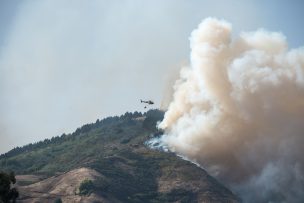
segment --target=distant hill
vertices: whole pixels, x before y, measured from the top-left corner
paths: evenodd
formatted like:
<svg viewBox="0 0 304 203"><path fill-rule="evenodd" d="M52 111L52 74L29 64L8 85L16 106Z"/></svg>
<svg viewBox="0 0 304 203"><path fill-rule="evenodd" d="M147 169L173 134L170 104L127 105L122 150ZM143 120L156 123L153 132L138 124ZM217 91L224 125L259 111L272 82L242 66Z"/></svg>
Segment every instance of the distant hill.
<svg viewBox="0 0 304 203"><path fill-rule="evenodd" d="M109 117L91 124L87 124L79 128L75 132L21 147L16 148L0 156L0 169L6 171L12 170L16 172L20 193L20 202L60 202L59 198L65 202L143 202L147 203L170 202L239 202L238 198L230 191L203 170L195 165L176 156L175 154L151 149L145 145L146 140L161 134L156 128L156 122L163 118L163 112L156 110L151 110L145 113L126 113L121 116Z"/></svg>

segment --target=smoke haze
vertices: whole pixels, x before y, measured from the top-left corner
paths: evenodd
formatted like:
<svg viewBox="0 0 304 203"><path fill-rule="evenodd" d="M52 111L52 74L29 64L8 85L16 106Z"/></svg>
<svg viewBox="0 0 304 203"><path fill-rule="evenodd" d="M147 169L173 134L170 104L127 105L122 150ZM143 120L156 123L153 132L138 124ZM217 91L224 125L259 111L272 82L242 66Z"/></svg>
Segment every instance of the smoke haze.
<svg viewBox="0 0 304 203"><path fill-rule="evenodd" d="M170 0L166 1L159 0L149 1L133 0L109 1L92 0L88 1L74 0L41 0L37 1L26 0L22 1L0 1L0 143L0 154L14 147L34 142L73 131L85 123L94 122L98 118L122 114L128 111L144 111L143 106L139 103L139 99L152 99L155 103L154 108L166 107L171 97L163 97L172 90L166 85L179 65L188 58L188 46L187 37L195 25L203 18L210 15L222 16L247 29L254 29L259 19L258 6L248 1L233 3L233 1L224 7L218 7L228 0L215 1L211 0L199 1ZM243 8L248 8L241 19L238 14ZM300 31L294 29L291 34L296 37ZM295 37L295 45L303 39ZM293 17L288 15L287 19Z"/></svg>
<svg viewBox="0 0 304 203"><path fill-rule="evenodd" d="M232 37L232 28L229 22L212 18L207 18L192 33L190 38L191 54L191 66L181 68L180 77L175 83L173 100L170 104L164 118L159 127L165 130L165 135L161 138L163 143L168 146L170 150L197 162L209 172L233 188L247 202L301 202L304 198L304 159L302 155L304 144L304 48L298 48L289 50L286 38L282 33L268 31L260 29L255 32L243 32L237 37Z"/></svg>
<svg viewBox="0 0 304 203"><path fill-rule="evenodd" d="M22 1L14 3L15 13L5 12L13 6L0 3L0 23L6 19L11 19L0 31L0 150L1 154L16 146L38 141L74 131L78 127L89 122L94 122L98 118L122 114L128 111L144 111L138 99L152 99L156 103L153 108L158 108L162 99L162 92L167 76L166 67L176 67L186 56L187 50L179 48L187 45L187 31L180 35L173 35L173 33L181 33L181 27L174 26L181 16L174 18L168 15L169 3L151 3L139 1L105 1L93 0L89 2L80 1L52 0Z"/></svg>
<svg viewBox="0 0 304 203"><path fill-rule="evenodd" d="M187 38L192 29L202 19L208 16L218 16L229 20L234 23L234 29L252 30L261 25L275 30L282 29L289 38L292 47L303 43L304 26L294 26L303 16L301 0L288 1L282 0L256 1L212 0L196 1L170 0L164 1L160 0L148 1L133 0L109 1L92 0L88 1L50 0L41 0L37 1L25 0L23 1L0 1L0 135L0 153L4 153L15 146L19 146L72 131L85 123L93 122L98 118L125 113L127 111L143 110L142 104L137 103L139 99L152 99L156 103L155 107L165 108L170 100L171 82L167 86L168 80L173 82L176 67L188 58L188 45Z"/></svg>

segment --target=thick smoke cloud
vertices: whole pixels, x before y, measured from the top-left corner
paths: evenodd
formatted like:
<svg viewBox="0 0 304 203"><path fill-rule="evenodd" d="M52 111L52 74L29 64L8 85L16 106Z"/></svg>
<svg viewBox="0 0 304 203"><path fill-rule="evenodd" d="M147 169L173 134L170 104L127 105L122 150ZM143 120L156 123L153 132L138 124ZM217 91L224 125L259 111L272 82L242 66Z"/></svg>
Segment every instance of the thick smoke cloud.
<svg viewBox="0 0 304 203"><path fill-rule="evenodd" d="M162 142L168 146L170 150L187 157L199 163L211 173L232 187L247 202L299 202L304 199L304 178L303 174L304 160L302 154L304 142L304 48L289 50L284 34L262 30L248 33L241 33L239 37L232 39L231 25L226 21L209 18L201 23L197 29L193 31L190 38L191 48L191 65L182 69L174 87L175 92L164 118L159 127L165 130L165 134L162 138Z"/></svg>

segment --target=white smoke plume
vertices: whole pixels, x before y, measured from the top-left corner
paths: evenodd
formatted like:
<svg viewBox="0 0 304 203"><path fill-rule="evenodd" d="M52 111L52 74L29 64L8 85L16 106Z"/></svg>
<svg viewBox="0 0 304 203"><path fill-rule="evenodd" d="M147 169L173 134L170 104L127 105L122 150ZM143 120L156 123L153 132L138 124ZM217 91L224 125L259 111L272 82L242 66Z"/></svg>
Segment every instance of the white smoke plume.
<svg viewBox="0 0 304 203"><path fill-rule="evenodd" d="M269 32L261 29L255 32L245 32L232 39L231 26L227 21L207 18L192 33L190 38L191 48L191 65L182 69L174 87L174 95L163 120L158 126L166 131L161 141L168 146L170 150L197 162L208 171L230 186L246 202L304 202L304 158L303 154L304 138L304 48L289 50L284 34L274 32Z"/></svg>

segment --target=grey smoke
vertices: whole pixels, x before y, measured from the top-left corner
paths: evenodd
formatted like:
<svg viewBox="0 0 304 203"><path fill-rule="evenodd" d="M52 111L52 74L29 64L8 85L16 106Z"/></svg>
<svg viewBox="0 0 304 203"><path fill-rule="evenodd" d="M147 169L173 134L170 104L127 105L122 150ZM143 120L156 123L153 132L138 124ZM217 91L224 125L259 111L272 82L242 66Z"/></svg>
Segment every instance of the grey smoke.
<svg viewBox="0 0 304 203"><path fill-rule="evenodd" d="M167 0L142 1L138 0L107 1L93 0L88 1L74 0L45 0L33 1L29 0L17 1L0 1L0 149L0 153L7 151L15 146L19 146L72 131L85 123L93 122L98 118L120 114L126 111L144 110L137 101L141 98L153 99L157 103L156 107L166 108L170 99L171 83L167 84L168 79L173 80L172 74L182 64L187 63L188 53L188 45L187 38L192 29L203 18L210 16L219 16L234 22L234 29L252 30L261 25L276 30L282 30L289 38L290 46L296 46L303 43L303 26L295 26L303 16L301 0L288 1L282 0L256 1L212 0L197 1Z"/></svg>
<svg viewBox="0 0 304 203"><path fill-rule="evenodd" d="M159 127L165 130L165 135L161 138L163 143L167 145L170 150L197 162L211 173L230 186L244 198L245 202L302 202L304 198L304 182L303 175L304 159L302 155L304 143L304 48L298 48L289 50L286 38L282 33L268 31L261 29L254 32L242 32L238 37L232 38L232 26L227 21L207 18L192 33L190 38L191 50L191 66L182 68L180 75L180 79L175 83L173 100L170 104L164 118Z"/></svg>

